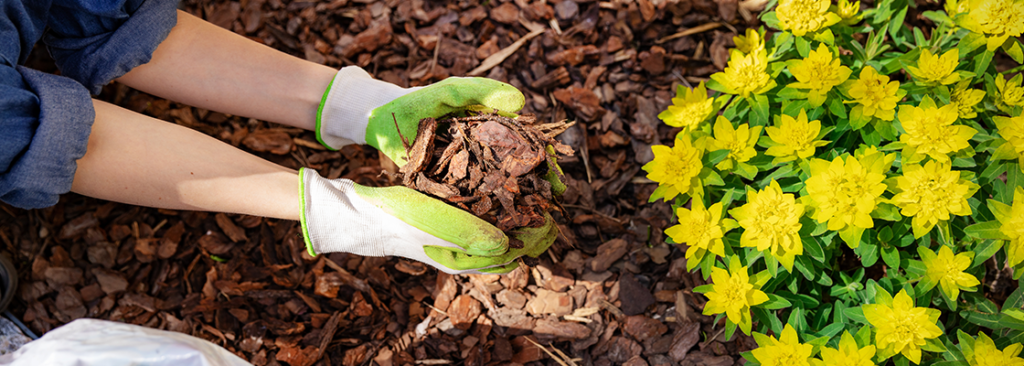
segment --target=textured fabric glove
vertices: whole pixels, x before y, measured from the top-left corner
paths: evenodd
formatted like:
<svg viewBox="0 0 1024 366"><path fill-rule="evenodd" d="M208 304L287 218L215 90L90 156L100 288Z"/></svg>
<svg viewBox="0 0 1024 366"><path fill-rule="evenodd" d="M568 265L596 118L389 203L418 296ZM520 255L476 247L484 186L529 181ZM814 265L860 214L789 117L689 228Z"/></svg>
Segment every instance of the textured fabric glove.
<svg viewBox="0 0 1024 366"><path fill-rule="evenodd" d="M470 109L516 113L524 106L525 97L518 89L505 83L485 78L466 78L452 77L426 87L405 89L390 83L374 79L361 68L350 66L339 71L325 93L318 112L316 131L319 141L326 146L336 150L345 145L353 143L365 143L375 147L400 166L405 165L405 149L401 137L405 137L410 142L414 140L421 119L429 117L438 118L451 113Z"/></svg>
<svg viewBox="0 0 1024 366"><path fill-rule="evenodd" d="M509 240L500 230L471 214L411 189L399 186L377 188L358 185L347 179L330 180L319 176L315 170L302 168L300 172L302 211L301 220L307 247L312 255L328 252L346 252L366 256L398 256L423 262L448 273L507 273L519 264L514 260L522 255L538 256L551 245L557 234L557 227L550 218L542 228L525 228L512 236L525 244L523 248L509 250Z"/></svg>

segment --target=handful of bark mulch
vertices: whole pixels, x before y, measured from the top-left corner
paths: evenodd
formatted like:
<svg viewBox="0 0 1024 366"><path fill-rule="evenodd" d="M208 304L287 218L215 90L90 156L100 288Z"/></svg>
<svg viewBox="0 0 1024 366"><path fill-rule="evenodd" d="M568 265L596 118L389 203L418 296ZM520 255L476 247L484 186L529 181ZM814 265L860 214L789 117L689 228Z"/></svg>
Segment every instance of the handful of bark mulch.
<svg viewBox="0 0 1024 366"><path fill-rule="evenodd" d="M477 116L421 120L416 137L411 145L404 139L408 163L399 169L403 185L440 198L453 205L469 211L507 233L520 227L538 227L544 224L547 211L562 210L555 200L552 187L555 182L564 187L565 178L556 164L556 154L574 155L573 149L553 139L576 122L561 122L537 124L533 115L522 115L514 119L494 114L482 114ZM512 247L521 247L522 243L512 240Z"/></svg>

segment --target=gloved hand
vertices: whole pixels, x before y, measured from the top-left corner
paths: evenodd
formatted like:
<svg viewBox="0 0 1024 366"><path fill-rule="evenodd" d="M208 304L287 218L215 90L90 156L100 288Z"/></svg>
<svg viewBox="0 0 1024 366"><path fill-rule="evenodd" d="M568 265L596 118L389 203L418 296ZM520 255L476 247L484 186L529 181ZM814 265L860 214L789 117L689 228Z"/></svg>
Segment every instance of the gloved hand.
<svg viewBox="0 0 1024 366"><path fill-rule="evenodd" d="M302 170L303 228L311 254L338 251L370 256L394 255L421 261L449 273L507 273L518 265L515 259L523 255L538 256L550 246L557 235L557 227L549 216L541 228L522 228L512 236L525 243L523 248L509 250L508 239L500 230L467 212L405 187L372 188L357 185L347 180L326 180L311 170ZM347 67L340 70L324 95L317 117L316 133L320 142L333 150L352 143L366 143L373 146L400 166L405 164L406 152L402 137L411 143L415 139L420 120L429 117L437 118L466 109L517 113L525 103L524 95L511 85L484 78L450 78L426 87L406 89L375 79L359 67Z"/></svg>
<svg viewBox="0 0 1024 366"><path fill-rule="evenodd" d="M302 208L302 226L307 247L311 254L330 252L346 252L366 256L398 256L423 262L448 273L506 273L516 268L518 264L515 259L522 255L538 256L551 245L557 234L557 228L550 216L542 228L522 228L512 236L524 243L524 248L509 250L509 239L498 229L468 212L464 211L411 189L400 186L377 188L358 185L347 179L330 180L319 176L315 170L303 168L300 172Z"/></svg>
<svg viewBox="0 0 1024 366"><path fill-rule="evenodd" d="M508 84L485 78L466 78L452 77L426 87L402 88L393 84L374 79L362 69L352 66L340 70L325 93L318 112L316 129L317 137L323 145L336 150L345 145L355 143L372 145L393 160L399 167L405 164L405 149L401 137L405 137L411 144L416 136L420 120L429 117L438 118L453 112L463 111L468 109L512 113L518 112L524 106L525 98L519 90Z"/></svg>

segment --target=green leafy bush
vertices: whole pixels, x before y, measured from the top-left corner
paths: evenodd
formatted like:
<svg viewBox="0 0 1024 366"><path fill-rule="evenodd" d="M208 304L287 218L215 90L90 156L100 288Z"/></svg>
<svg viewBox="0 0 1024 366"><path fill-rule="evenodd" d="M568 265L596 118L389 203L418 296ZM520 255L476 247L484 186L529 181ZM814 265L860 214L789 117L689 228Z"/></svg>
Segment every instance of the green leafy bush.
<svg viewBox="0 0 1024 366"><path fill-rule="evenodd" d="M1024 339L1024 285L997 304L985 295L986 272L1012 273L1015 281L1024 273L1024 94L1020 66L1000 73L991 62L998 51L1020 64L1024 59L1019 37L1024 30L1024 0L948 0L943 11L921 12L936 28L924 29L903 24L913 3L906 0L883 0L861 12L859 2L816 0L771 1L761 20L776 31L750 30L736 38L727 68L694 88L680 86L672 105L658 116L668 125L681 128L671 146L653 146L654 160L643 167L659 185L650 199L670 201L678 223L665 231L673 242L686 245L687 269L700 271L711 283L695 289L709 298L703 313L724 321L728 338L738 329L753 336L760 347L743 355L749 364L824 365L855 364L1024 365L1019 355Z"/></svg>

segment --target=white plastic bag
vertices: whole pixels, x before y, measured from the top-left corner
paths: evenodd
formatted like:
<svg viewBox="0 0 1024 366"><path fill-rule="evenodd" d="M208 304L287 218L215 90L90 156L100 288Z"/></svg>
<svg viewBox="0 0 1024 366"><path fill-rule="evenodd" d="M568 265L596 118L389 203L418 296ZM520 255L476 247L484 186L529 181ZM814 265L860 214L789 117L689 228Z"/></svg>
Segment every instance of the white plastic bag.
<svg viewBox="0 0 1024 366"><path fill-rule="evenodd" d="M0 365L23 366L134 366L138 365L153 366L253 366L224 349L208 341L180 333L153 329L129 324L93 319L80 319L50 331L39 339L28 343L13 353L0 356Z"/></svg>

